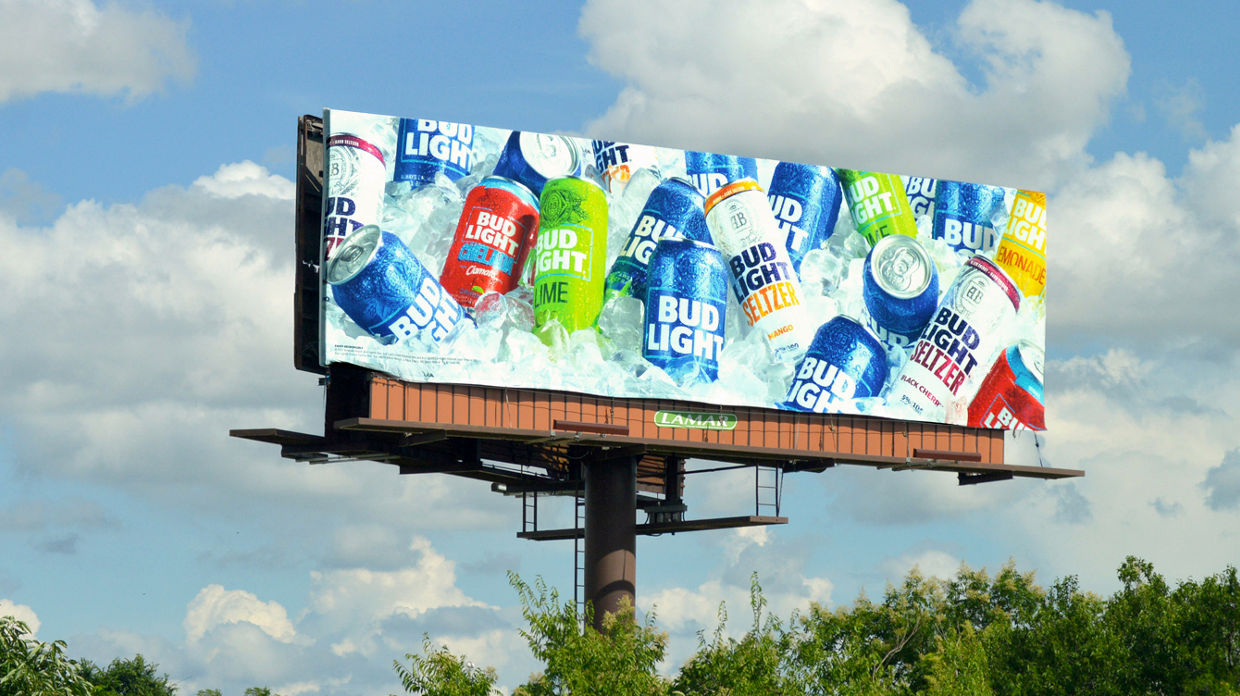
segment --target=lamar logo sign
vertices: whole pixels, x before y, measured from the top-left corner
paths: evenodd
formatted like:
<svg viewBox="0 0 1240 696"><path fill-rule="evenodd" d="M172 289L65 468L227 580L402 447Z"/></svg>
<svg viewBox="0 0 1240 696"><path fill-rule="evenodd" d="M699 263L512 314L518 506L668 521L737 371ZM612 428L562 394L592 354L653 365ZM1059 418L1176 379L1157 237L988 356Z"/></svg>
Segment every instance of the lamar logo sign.
<svg viewBox="0 0 1240 696"><path fill-rule="evenodd" d="M656 412L654 419L655 424L661 427L714 430L733 430L737 424L737 416L733 414L680 411L667 411L661 410Z"/></svg>

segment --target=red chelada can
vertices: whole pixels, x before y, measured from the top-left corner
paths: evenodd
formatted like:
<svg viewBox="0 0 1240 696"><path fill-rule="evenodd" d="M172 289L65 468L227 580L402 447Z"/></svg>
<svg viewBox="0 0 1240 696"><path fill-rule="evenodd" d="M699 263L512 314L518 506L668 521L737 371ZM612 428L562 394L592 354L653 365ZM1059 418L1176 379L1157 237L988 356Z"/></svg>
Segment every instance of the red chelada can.
<svg viewBox="0 0 1240 696"><path fill-rule="evenodd" d="M1045 430L1045 416L1043 398L1043 352L1034 342L1022 341L1001 353L990 370L970 405L968 425L976 427L1018 430L1024 429Z"/></svg>
<svg viewBox="0 0 1240 696"><path fill-rule="evenodd" d="M529 251L536 241L539 212L537 199L528 188L516 181L491 175L485 178L468 193L439 281L462 306L472 308L482 294L492 291L506 293L516 288Z"/></svg>

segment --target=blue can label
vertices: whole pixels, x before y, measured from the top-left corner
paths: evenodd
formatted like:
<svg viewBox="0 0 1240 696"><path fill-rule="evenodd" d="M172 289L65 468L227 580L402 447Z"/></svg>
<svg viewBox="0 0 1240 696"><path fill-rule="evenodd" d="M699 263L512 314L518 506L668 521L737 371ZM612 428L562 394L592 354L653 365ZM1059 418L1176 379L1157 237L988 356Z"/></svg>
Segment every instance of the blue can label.
<svg viewBox="0 0 1240 696"><path fill-rule="evenodd" d="M422 278L417 294L409 305L387 324L385 333L390 334L399 342L426 331L432 340L436 342L443 340L460 321L463 317L463 312L460 306L429 273Z"/></svg>
<svg viewBox="0 0 1240 696"><path fill-rule="evenodd" d="M451 180L457 180L471 173L473 162L473 127L468 124L422 119L402 119L396 164L396 179L401 180L412 180L425 183L433 182L435 170L442 170Z"/></svg>
<svg viewBox="0 0 1240 696"><path fill-rule="evenodd" d="M726 304L696 299L658 290L650 290L648 301L644 356L656 364L666 365L679 358L697 358L703 366L710 380L715 379L718 369L718 358L724 344L724 325L723 320Z"/></svg>
<svg viewBox="0 0 1240 696"><path fill-rule="evenodd" d="M787 237L786 245L790 255L794 258L802 258L810 249L810 233L802 225L802 221L805 215L805 201L788 195L769 194L768 198L771 204L771 208L779 224L780 229L786 233Z"/></svg>
<svg viewBox="0 0 1240 696"><path fill-rule="evenodd" d="M946 180L938 181L933 217L932 232L933 238L942 240L955 250L992 255L998 243L999 235L992 224L992 217L1004 207L1004 194L1001 188Z"/></svg>
<svg viewBox="0 0 1240 696"><path fill-rule="evenodd" d="M818 413L826 413L832 404L853 398L857 390L857 382L855 378L828 361L807 354L803 359L790 388L788 401L807 411Z"/></svg>
<svg viewBox="0 0 1240 696"><path fill-rule="evenodd" d="M929 216L935 199L936 184L937 180L933 178L909 177L905 187L911 209L916 217Z"/></svg>

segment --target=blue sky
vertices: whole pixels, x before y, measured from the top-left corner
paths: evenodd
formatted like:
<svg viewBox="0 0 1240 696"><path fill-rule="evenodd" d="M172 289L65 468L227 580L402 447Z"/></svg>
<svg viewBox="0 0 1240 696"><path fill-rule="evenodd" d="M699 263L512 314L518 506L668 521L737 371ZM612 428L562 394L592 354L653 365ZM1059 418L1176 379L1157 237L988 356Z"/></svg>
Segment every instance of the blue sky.
<svg viewBox="0 0 1240 696"><path fill-rule="evenodd" d="M571 593L571 546L515 540L521 506L478 483L442 477L403 478L378 463L311 467L279 459L276 449L226 438L228 428L273 426L318 432L322 390L291 366L292 192L296 116L330 107L859 166L1048 190L1050 215L1046 460L1087 471L1085 479L1055 483L1019 481L960 488L949 475L878 472L856 466L786 478L786 527L639 539L638 599L672 635L672 660L684 659L724 599L742 626L750 570L760 568L773 605L784 614L812 599L837 604L877 592L916 563L926 573L950 574L961 562L993 569L1010 558L1045 581L1077 573L1086 588L1108 593L1125 554L1143 555L1171 578L1200 577L1236 563L1240 523L1237 322L1240 155L1234 42L1207 27L1236 26L1240 11L1227 3L1083 2L777 2L717 8L714 2L607 2L526 4L227 2L164 3L0 0L0 249L8 300L0 310L5 392L0 398L0 609L33 620L42 639L67 639L70 653L101 661L142 652L190 692L267 684L285 694L378 694L397 690L390 660L418 647L423 630L499 670L506 685L519 684L532 666L514 632L520 616L503 571L542 576ZM747 513L751 489L738 474L704 477L690 489L690 508L700 515Z"/></svg>

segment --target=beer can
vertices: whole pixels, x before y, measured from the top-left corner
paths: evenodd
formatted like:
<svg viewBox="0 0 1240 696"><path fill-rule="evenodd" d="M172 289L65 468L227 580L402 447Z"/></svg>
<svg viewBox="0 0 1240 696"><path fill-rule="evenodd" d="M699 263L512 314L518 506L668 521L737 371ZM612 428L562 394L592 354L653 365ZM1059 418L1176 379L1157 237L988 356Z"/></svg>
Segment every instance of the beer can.
<svg viewBox="0 0 1240 696"><path fill-rule="evenodd" d="M605 279L605 290L608 297L618 295L645 298L647 269L656 246L663 239L686 238L709 243L711 239L704 215L704 196L686 179L677 177L663 181L651 192L626 241Z"/></svg>
<svg viewBox="0 0 1240 696"><path fill-rule="evenodd" d="M376 145L352 133L339 133L329 137L327 146L326 193L323 236L324 240L323 261L328 260L348 235L364 226L378 223L382 207L386 181L386 172L383 154Z"/></svg>
<svg viewBox="0 0 1240 696"><path fill-rule="evenodd" d="M913 349L909 359L886 397L889 404L907 407L926 420L942 422L951 414L955 419L957 405L968 405L977 387L969 378L987 366L1000 347L1000 330L1015 316L1020 300L1019 291L1006 273L984 256L974 255L966 263L944 295L931 322L925 328Z"/></svg>
<svg viewBox="0 0 1240 696"><path fill-rule="evenodd" d="M398 129L397 148L393 180L399 182L408 181L414 189L434 183L438 173L443 172L451 181L456 181L470 174L473 166L473 125L423 119L402 118Z"/></svg>
<svg viewBox="0 0 1240 696"><path fill-rule="evenodd" d="M838 412L845 402L852 399L878 396L883 389L889 370L884 346L865 326L850 317L838 315L818 328L808 349L796 368L786 399L780 406L792 410L819 413Z"/></svg>
<svg viewBox="0 0 1240 696"><path fill-rule="evenodd" d="M1045 415L1043 403L1043 351L1034 343L1024 340L1009 347L999 355L970 405L968 425L975 427L1018 430L1028 429L1045 431Z"/></svg>
<svg viewBox="0 0 1240 696"><path fill-rule="evenodd" d="M719 355L724 346L729 277L726 266L718 250L707 242L681 238L660 240L650 260L645 299L643 356L653 364L662 368L679 381L697 373L708 382L717 380Z"/></svg>
<svg viewBox="0 0 1240 696"><path fill-rule="evenodd" d="M548 181L541 194L539 228L534 254L534 293L533 304L536 325L541 327L555 320L569 332L593 327L602 308L608 226L608 210L605 192L596 183L580 177L562 177Z"/></svg>
<svg viewBox="0 0 1240 696"><path fill-rule="evenodd" d="M937 180L933 178L917 177L902 177L905 183L905 192L915 219L922 218L930 218L936 195Z"/></svg>
<svg viewBox="0 0 1240 696"><path fill-rule="evenodd" d="M1044 193L1020 190L1016 193L1007 228L1000 241L995 256L996 263L1009 273L1024 295L1028 297L1041 295L1045 292L1046 276L1046 197Z"/></svg>
<svg viewBox="0 0 1240 696"><path fill-rule="evenodd" d="M324 268L324 278L329 283L334 301L352 321L383 343L403 341L413 337L434 342L443 341L464 317L463 309L440 284L433 273L422 264L397 236L373 225L362 228L348 237Z"/></svg>
<svg viewBox="0 0 1240 696"><path fill-rule="evenodd" d="M538 201L530 190L518 182L498 176L488 176L469 191L439 279L447 291L464 307L473 308L481 294L492 291L503 294L517 288L528 253L535 243L538 227Z"/></svg>
<svg viewBox="0 0 1240 696"><path fill-rule="evenodd" d="M916 223L902 182L898 176L893 174L845 169L835 169L842 185L851 217L857 230L872 246L885 236L899 234L916 237L917 233Z"/></svg>
<svg viewBox="0 0 1240 696"><path fill-rule="evenodd" d="M685 151L686 171L690 179L705 196L709 196L726 184L746 178L757 181L757 167L755 158L723 154L693 151Z"/></svg>
<svg viewBox="0 0 1240 696"><path fill-rule="evenodd" d="M576 176L582 174L582 162L578 147L571 139L560 135L514 131L510 135L496 163L493 175L517 181L526 187L536 195L540 195L543 186L548 179L571 175Z"/></svg>
<svg viewBox="0 0 1240 696"><path fill-rule="evenodd" d="M799 274L802 261L807 252L821 247L834 231L842 199L842 193L837 176L830 168L790 162L780 162L775 168L767 194L771 208L781 228L786 234L786 246L794 268Z"/></svg>
<svg viewBox="0 0 1240 696"><path fill-rule="evenodd" d="M792 361L804 352L810 340L812 328L803 303L803 292L784 243L785 237L774 218L762 189L754 179L743 179L726 185L708 197L705 206L707 224L716 245L727 262L733 278L733 289L748 324L762 332L777 360Z"/></svg>
<svg viewBox="0 0 1240 696"><path fill-rule="evenodd" d="M938 301L939 282L937 269L930 255L916 238L903 235L893 235L883 238L870 250L863 264L862 291L865 310L864 317L866 325L887 345L897 348L906 348L914 343L934 314Z"/></svg>
<svg viewBox="0 0 1240 696"><path fill-rule="evenodd" d="M939 180L937 186L932 224L932 238L942 239L954 250L992 255L998 243L998 234L993 225L992 218L1004 209L1004 189L1000 187L947 180Z"/></svg>
<svg viewBox="0 0 1240 696"><path fill-rule="evenodd" d="M657 167L657 158L654 149L648 146L593 139L592 146L596 168L608 191L614 195L619 194L636 171L644 167Z"/></svg>

